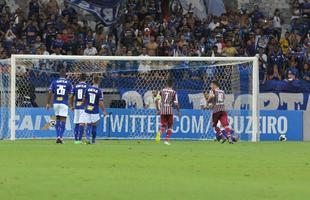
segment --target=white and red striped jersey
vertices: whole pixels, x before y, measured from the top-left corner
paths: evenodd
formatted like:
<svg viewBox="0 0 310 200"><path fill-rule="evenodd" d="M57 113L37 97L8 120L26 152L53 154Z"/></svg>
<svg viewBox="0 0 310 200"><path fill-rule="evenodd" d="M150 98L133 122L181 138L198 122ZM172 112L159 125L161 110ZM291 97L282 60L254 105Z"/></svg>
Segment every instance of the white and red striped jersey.
<svg viewBox="0 0 310 200"><path fill-rule="evenodd" d="M225 98L225 92L223 90L217 89L216 90L212 90L209 92L209 96L213 96L214 98L213 97L209 103L213 104L212 105L212 107L213 113L222 112L220 111L225 111L225 104L224 106Z"/></svg>
<svg viewBox="0 0 310 200"><path fill-rule="evenodd" d="M160 98L159 97L160 103L160 114L163 115L173 115L173 106L176 104L178 104L178 100L176 91L171 88L167 88L169 87L162 89L159 94Z"/></svg>

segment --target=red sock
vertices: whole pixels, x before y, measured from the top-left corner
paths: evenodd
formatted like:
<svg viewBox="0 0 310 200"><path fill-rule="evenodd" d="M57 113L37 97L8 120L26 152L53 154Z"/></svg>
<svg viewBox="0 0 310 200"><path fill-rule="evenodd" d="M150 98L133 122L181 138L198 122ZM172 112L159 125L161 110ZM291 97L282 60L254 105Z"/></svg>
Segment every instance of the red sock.
<svg viewBox="0 0 310 200"><path fill-rule="evenodd" d="M169 141L170 137L172 133L172 130L170 129L168 129L166 135L165 141Z"/></svg>
<svg viewBox="0 0 310 200"><path fill-rule="evenodd" d="M225 130L227 137L231 137L230 136L231 132L230 134L231 131L229 127L226 127Z"/></svg>

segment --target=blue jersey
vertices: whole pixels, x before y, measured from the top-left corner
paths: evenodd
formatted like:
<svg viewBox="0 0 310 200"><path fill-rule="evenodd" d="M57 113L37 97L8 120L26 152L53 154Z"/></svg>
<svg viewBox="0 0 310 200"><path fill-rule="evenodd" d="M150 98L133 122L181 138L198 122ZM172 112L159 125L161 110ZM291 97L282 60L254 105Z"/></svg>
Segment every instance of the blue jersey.
<svg viewBox="0 0 310 200"><path fill-rule="evenodd" d="M99 112L99 102L103 100L102 94L101 90L97 87L93 86L89 86L86 90L84 94L84 97L86 101L85 104L86 102L85 108L85 112L91 114L98 114Z"/></svg>
<svg viewBox="0 0 310 200"><path fill-rule="evenodd" d="M56 104L63 104L68 105L68 103L69 95L72 94L72 85L70 81L64 78L60 78L54 81L53 81L49 89L54 95L53 103Z"/></svg>
<svg viewBox="0 0 310 200"><path fill-rule="evenodd" d="M84 104L83 100L85 91L87 87L87 84L85 82L81 82L77 84L73 89L73 94L75 101L74 100L74 105L75 109L84 109Z"/></svg>

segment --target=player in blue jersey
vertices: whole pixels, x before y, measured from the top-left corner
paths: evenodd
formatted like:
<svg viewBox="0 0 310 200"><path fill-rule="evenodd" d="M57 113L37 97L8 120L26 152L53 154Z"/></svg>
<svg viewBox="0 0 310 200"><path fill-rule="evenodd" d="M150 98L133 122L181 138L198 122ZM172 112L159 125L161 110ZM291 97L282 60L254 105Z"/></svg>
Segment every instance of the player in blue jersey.
<svg viewBox="0 0 310 200"><path fill-rule="evenodd" d="M49 89L47 105L46 106L47 110L49 110L51 106L52 102L52 95L53 97L53 106L56 118L56 126L55 124L56 132L57 136L56 143L60 143L63 144L63 134L65 130L66 119L68 115L68 104L69 99L72 94L72 85L70 81L66 79L66 74L65 70L61 69L59 75L60 75L59 79L53 81Z"/></svg>
<svg viewBox="0 0 310 200"><path fill-rule="evenodd" d="M84 131L84 127L86 123L86 120L84 106L84 94L87 87L86 80L86 75L87 74L83 73L80 76L80 81L73 89L73 93L70 104L71 109L74 111L74 122L75 126L74 131L74 139L75 139L74 143L77 144L81 144Z"/></svg>
<svg viewBox="0 0 310 200"><path fill-rule="evenodd" d="M225 130L226 129L221 130L222 135L220 135L216 134L216 141L221 142L223 141L223 137L224 138L228 139L226 138L228 137ZM236 133L235 132L232 128L231 131L231 138L233 142L238 142L239 140L239 135Z"/></svg>
<svg viewBox="0 0 310 200"><path fill-rule="evenodd" d="M97 130L97 122L98 122L100 118L99 111L99 107L103 112L106 117L106 113L105 108L103 102L102 92L99 88L100 77L96 76L93 79L93 85L88 87L85 91L84 95L85 113L87 123L86 134L87 143L90 144L90 143L94 144L96 140ZM92 137L91 143L90 141L90 137Z"/></svg>

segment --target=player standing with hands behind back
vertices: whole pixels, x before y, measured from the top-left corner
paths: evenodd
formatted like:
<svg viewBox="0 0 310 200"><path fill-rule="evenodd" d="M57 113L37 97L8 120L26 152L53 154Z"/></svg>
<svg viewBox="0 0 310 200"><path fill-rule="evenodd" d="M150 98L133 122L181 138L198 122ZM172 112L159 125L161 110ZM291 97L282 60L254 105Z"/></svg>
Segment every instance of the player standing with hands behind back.
<svg viewBox="0 0 310 200"><path fill-rule="evenodd" d="M98 76L94 76L93 79L93 85L88 87L85 91L84 95L85 115L86 119L85 120L87 123L86 134L87 144L91 144L89 143L95 144L97 132L97 123L100 119L99 111L99 107L103 112L106 117L106 113L105 108L103 102L103 98L101 89L99 87L100 78ZM90 141L90 137L92 137L91 143Z"/></svg>
<svg viewBox="0 0 310 200"><path fill-rule="evenodd" d="M170 145L169 140L172 133L173 123L173 106L175 106L178 112L179 118L180 116L180 110L176 91L172 89L172 85L173 85L172 79L169 78L167 81L167 86L163 89L162 89L157 97L155 102L157 111L157 114L160 114L160 120L161 126L159 131L156 136L156 142L159 143L161 134L166 130L166 137L164 143L164 144L169 145Z"/></svg>
<svg viewBox="0 0 310 200"><path fill-rule="evenodd" d="M209 93L209 96L207 100L207 103L211 104L211 109L213 110L212 117L212 125L216 132L216 133L217 138L222 138L222 143L223 143L228 139L230 144L234 144L233 143L231 136L231 131L229 127L228 119L228 115L226 111L225 110L225 104L224 106L225 98L225 92L219 88L220 84L216 81L212 81L211 84L211 89ZM217 126L218 122L219 120L221 124L225 129L226 135L226 136L222 133L220 127Z"/></svg>
<svg viewBox="0 0 310 200"><path fill-rule="evenodd" d="M58 80L53 81L49 89L48 98L48 100L46 106L47 110L49 110L51 106L52 96L53 94L53 107L55 112L56 120L56 125L55 125L57 137L56 142L57 143L63 144L63 134L65 130L66 119L68 115L68 102L69 98L72 94L72 85L70 81L66 79L66 71L62 68L59 73L60 76Z"/></svg>
<svg viewBox="0 0 310 200"><path fill-rule="evenodd" d="M84 107L84 94L87 87L86 79L87 77L85 73L80 74L80 81L73 89L73 93L70 104L71 108L74 112L74 125L75 123L74 136L75 140L74 143L77 144L81 144L84 131L85 121L86 120Z"/></svg>

